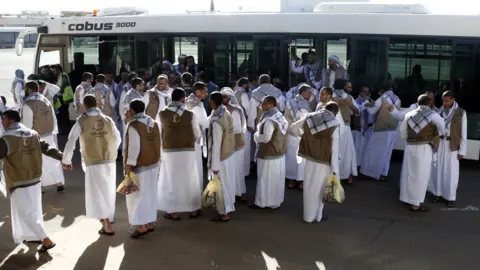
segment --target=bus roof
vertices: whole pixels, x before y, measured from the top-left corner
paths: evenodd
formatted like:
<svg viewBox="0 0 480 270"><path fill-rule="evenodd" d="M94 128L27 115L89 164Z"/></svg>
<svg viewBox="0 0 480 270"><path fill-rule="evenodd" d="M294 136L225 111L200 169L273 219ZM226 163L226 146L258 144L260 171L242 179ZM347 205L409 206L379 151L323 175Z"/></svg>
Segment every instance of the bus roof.
<svg viewBox="0 0 480 270"><path fill-rule="evenodd" d="M365 14L295 13L209 13L207 14L188 14L132 16L65 18L48 20L40 32L51 34L84 35L122 34L155 33L190 34L220 33L271 34L335 34L358 35L368 34L373 35L441 36L450 37L478 37L480 33L480 16L472 15L394 14L371 13Z"/></svg>
<svg viewBox="0 0 480 270"><path fill-rule="evenodd" d="M0 27L0 32L19 32L24 30L28 28L29 27Z"/></svg>

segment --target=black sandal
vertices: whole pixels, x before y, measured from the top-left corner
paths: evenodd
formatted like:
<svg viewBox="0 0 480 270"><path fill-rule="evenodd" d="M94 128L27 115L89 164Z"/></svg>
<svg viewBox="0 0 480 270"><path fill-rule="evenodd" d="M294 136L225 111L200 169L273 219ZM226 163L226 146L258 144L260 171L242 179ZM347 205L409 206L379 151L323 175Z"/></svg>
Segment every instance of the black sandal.
<svg viewBox="0 0 480 270"><path fill-rule="evenodd" d="M42 241L40 240L36 240L28 241L24 240L23 243L24 244L42 244Z"/></svg>
<svg viewBox="0 0 480 270"><path fill-rule="evenodd" d="M423 206L418 206L420 207L416 208L411 207L410 210L410 211L415 212L425 212L429 211L428 209Z"/></svg>
<svg viewBox="0 0 480 270"><path fill-rule="evenodd" d="M190 218L194 219L199 217L201 214L201 210L197 210L195 211L190 214Z"/></svg>
<svg viewBox="0 0 480 270"><path fill-rule="evenodd" d="M147 234L148 234L148 230L145 232L141 232L135 229L135 230L130 236L131 238L136 239L137 239Z"/></svg>
<svg viewBox="0 0 480 270"><path fill-rule="evenodd" d="M211 217L210 216L209 221L214 222L227 222L231 219L228 217L227 219L223 219L220 215L216 215L216 216Z"/></svg>
<svg viewBox="0 0 480 270"><path fill-rule="evenodd" d="M115 232L108 232L104 230L106 229L102 228L97 232L101 235L111 236L115 235Z"/></svg>
<svg viewBox="0 0 480 270"><path fill-rule="evenodd" d="M41 246L38 250L38 252L43 253L44 253L51 249L55 247L56 245L57 244L53 243L49 246L45 246L43 243Z"/></svg>
<svg viewBox="0 0 480 270"><path fill-rule="evenodd" d="M146 228L149 230L146 232L150 233L155 231L156 230L152 227L153 228Z"/></svg>
<svg viewBox="0 0 480 270"><path fill-rule="evenodd" d="M178 214L176 217L171 214L167 213L164 215L165 220L166 219L175 220L179 221L177 220L181 220L180 216Z"/></svg>

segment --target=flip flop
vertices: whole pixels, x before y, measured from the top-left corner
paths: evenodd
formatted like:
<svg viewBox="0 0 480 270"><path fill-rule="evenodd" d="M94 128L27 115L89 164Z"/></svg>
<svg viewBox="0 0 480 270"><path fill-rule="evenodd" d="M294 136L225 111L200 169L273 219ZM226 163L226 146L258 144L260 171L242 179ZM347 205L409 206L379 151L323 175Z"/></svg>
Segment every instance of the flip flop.
<svg viewBox="0 0 480 270"><path fill-rule="evenodd" d="M137 239L147 234L148 234L148 230L144 232L141 232L135 229L135 230L130 236L131 238L136 239Z"/></svg>
<svg viewBox="0 0 480 270"><path fill-rule="evenodd" d="M42 241L40 240L36 240L28 241L24 240L23 243L26 244L42 244Z"/></svg>
<svg viewBox="0 0 480 270"><path fill-rule="evenodd" d="M211 217L210 216L209 221L214 222L226 222L230 221L230 218L226 219L222 219L218 214L217 216Z"/></svg>
<svg viewBox="0 0 480 270"><path fill-rule="evenodd" d="M201 211L200 210L196 210L198 211L195 211L190 214L190 218L194 219L199 217L201 215Z"/></svg>
<svg viewBox="0 0 480 270"><path fill-rule="evenodd" d="M177 220L181 220L180 216L178 214L176 217L171 214L167 213L164 215L165 220L166 219L175 220L179 221Z"/></svg>
<svg viewBox="0 0 480 270"><path fill-rule="evenodd" d="M147 232L150 233L155 231L156 230L152 227L153 228L149 228Z"/></svg>
<svg viewBox="0 0 480 270"><path fill-rule="evenodd" d="M115 232L108 232L104 230L106 229L102 228L97 232L101 235L111 236L115 235Z"/></svg>
<svg viewBox="0 0 480 270"><path fill-rule="evenodd" d="M51 249L55 247L56 245L57 244L53 243L49 246L45 246L43 243L41 246L38 250L38 252L43 253L44 253Z"/></svg>

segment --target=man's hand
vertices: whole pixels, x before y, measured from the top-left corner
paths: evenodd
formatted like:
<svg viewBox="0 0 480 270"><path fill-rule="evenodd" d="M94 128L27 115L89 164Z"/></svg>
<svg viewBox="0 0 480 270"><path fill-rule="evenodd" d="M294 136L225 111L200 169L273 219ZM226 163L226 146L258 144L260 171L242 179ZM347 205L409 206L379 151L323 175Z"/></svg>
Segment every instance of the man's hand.
<svg viewBox="0 0 480 270"><path fill-rule="evenodd" d="M218 175L219 171L213 171L214 176L215 175Z"/></svg>
<svg viewBox="0 0 480 270"><path fill-rule="evenodd" d="M125 175L129 175L129 173L133 171L134 166L130 165L125 165L125 170L124 168L125 172Z"/></svg>
<svg viewBox="0 0 480 270"><path fill-rule="evenodd" d="M462 160L464 157L464 155L457 155L457 158L458 160Z"/></svg>
<svg viewBox="0 0 480 270"><path fill-rule="evenodd" d="M72 168L72 164L66 164L62 163L62 168L65 170L72 170L73 166Z"/></svg>

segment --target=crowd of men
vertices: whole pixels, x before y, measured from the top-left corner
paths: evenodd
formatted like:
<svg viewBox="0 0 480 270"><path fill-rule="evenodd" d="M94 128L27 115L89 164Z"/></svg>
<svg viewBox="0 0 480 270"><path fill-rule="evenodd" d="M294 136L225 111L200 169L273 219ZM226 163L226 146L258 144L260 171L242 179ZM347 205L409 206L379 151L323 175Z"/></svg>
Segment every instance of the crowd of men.
<svg viewBox="0 0 480 270"><path fill-rule="evenodd" d="M431 93L422 94L408 110L400 110L401 103L387 82L379 86L380 97L374 101L370 97L370 89L363 87L355 100L352 96L348 74L341 66L338 57L331 56L327 67L320 70L307 69L305 79L285 94L273 85L269 75L261 75L255 88L247 78L240 78L233 89L226 87L218 91L209 91L209 82L202 81L201 75L197 82L171 88L168 75L159 75L151 89L147 89L145 81L131 72L117 85L111 75L84 73L80 85L70 93L68 76L57 68L57 85L32 77L26 81L16 80L13 89L20 84L23 91L16 96L16 105L4 110L2 117L4 130L0 142L0 156L3 160L6 185L11 196L13 237L15 242L41 243L40 251L44 252L55 246L43 228L42 201L42 187L56 185L59 192L64 190L64 178L62 169L71 170L76 141L80 140L80 150L85 178L86 216L102 221L101 235L115 235L116 159L122 155L124 175L135 172L140 189L126 196L129 224L134 227L131 237L138 238L153 232L158 210L165 212L164 219L182 220L182 213L188 213L190 218L197 218L201 213L201 196L204 185L204 176L218 176L223 192L225 207L209 217L211 221L228 222L237 202L247 202L245 178L250 174L252 161L256 163L257 184L254 201L249 205L251 209L280 208L284 200L285 187L303 189L305 223L319 222L328 219L323 214L323 195L327 181L333 175L351 184L358 174L382 181L387 177L398 124L402 138L406 141L400 184L400 200L408 205L411 211L420 212L428 210L424 205L427 190L434 194L433 202L445 201L449 207L454 207L459 176L459 162L466 153L466 113L456 103L452 91L443 92L443 107L435 108ZM57 133L56 114L63 107L76 117L63 152L57 149ZM208 172L204 174L204 157ZM185 73L181 77L194 77Z"/></svg>

